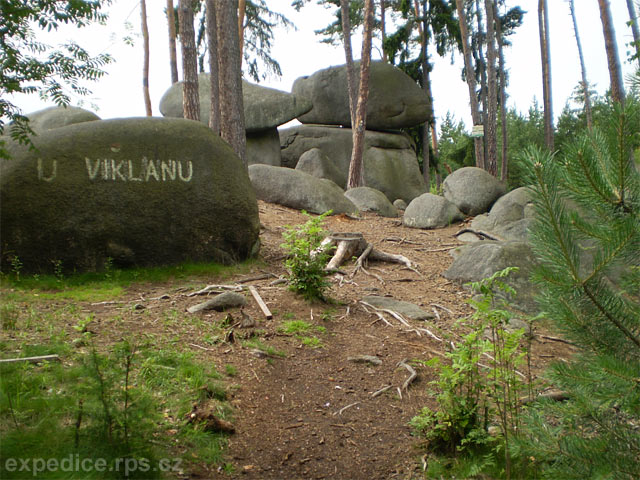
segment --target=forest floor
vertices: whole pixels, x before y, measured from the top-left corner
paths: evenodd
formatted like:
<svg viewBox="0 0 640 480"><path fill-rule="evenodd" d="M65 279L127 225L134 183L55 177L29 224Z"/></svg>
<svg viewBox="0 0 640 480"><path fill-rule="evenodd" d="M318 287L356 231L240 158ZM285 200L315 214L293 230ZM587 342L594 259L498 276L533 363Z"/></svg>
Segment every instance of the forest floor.
<svg viewBox="0 0 640 480"><path fill-rule="evenodd" d="M187 295L207 285L189 280L156 284L132 284L116 302L82 303L82 310L95 316L90 328L99 342L110 344L127 335L156 335L193 352L197 359L234 373L226 380L235 433L229 435L225 458L226 468L198 465L188 478L307 479L405 479L422 478L424 452L407 423L425 406L436 408L428 383L436 378L432 369L420 363L447 352L448 342L460 338L453 324L473 311L466 302L470 291L441 277L452 261L450 251L460 244L454 235L464 224L436 230L422 230L404 227L399 219L384 218L367 213L356 219L339 215L326 218L325 229L334 232L360 232L376 249L405 256L418 265L419 274L399 264L370 262L367 270L380 278L360 272L342 286L334 276L328 293L331 303L309 303L282 285L271 285L275 278L285 275L282 233L287 225L300 225L308 219L298 211L259 201L262 246L259 260L248 269L227 277L206 279L208 283L254 285L274 317L268 320L247 291L248 306L243 311L258 323L254 328L234 329L235 341L211 342L205 325L222 323L228 312L207 311L190 315L185 310L207 298ZM413 303L434 314L432 321L411 321L410 329L388 314L389 326L358 303L366 295L382 295ZM532 345L532 372L538 377L550 360L570 356L570 346L536 335ZM401 362L411 365L419 376L404 390L400 389L410 373ZM377 356L380 365L352 361L361 355ZM179 312L178 322L156 321L168 311ZM306 322L307 326L296 332L291 328L296 320ZM267 273L275 276L251 281L246 280ZM345 272L352 273L353 261L342 266ZM429 329L439 340L414 327ZM119 324L108 320L116 314L120 316ZM235 308L230 314L240 320L240 312ZM142 304L144 315L131 306ZM199 322L184 320L197 315ZM385 392L373 395L388 386Z"/></svg>

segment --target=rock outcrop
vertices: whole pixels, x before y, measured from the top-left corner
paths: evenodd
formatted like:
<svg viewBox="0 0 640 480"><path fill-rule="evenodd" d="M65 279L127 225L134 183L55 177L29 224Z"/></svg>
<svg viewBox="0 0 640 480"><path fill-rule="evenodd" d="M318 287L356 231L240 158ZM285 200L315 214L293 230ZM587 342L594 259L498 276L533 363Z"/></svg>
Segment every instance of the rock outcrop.
<svg viewBox="0 0 640 480"><path fill-rule="evenodd" d="M94 271L112 261L118 265L148 266L174 264L186 261L215 261L228 263L244 259L257 252L259 225L257 202L246 171L238 158L228 145L203 124L181 119L133 118L87 122L45 131L32 138L38 151L10 142L7 147L12 158L1 163L0 194L1 257L4 264L17 256L27 272L52 272L52 262L58 262L67 271Z"/></svg>
<svg viewBox="0 0 640 480"><path fill-rule="evenodd" d="M252 133L275 128L307 112L312 106L310 101L293 94L242 81L245 122L245 128L248 133ZM178 82L169 88L160 101L160 110L163 116L183 118L183 107L182 82ZM198 75L198 85L200 97L200 120L208 125L210 114L210 101L211 97L210 76L207 72Z"/></svg>
<svg viewBox="0 0 640 480"><path fill-rule="evenodd" d="M390 201L400 198L408 202L427 191L425 184L419 169L414 145L407 135L398 133L378 132L367 130L365 134L364 159L365 185L380 191L385 194ZM280 135L282 150L282 165L294 169L303 153L317 148L325 158L336 166L327 176L335 181L336 170L341 175L337 184L342 188L346 188L352 145L352 130L346 128L303 125L281 130ZM328 172L327 161L323 160L324 170Z"/></svg>
<svg viewBox="0 0 640 480"><path fill-rule="evenodd" d="M407 75L399 69L385 62L371 62L366 123L367 129L374 130L398 129L423 123L427 120L428 98L422 89ZM315 124L351 126L346 73L346 66L342 65L321 70L309 76L299 78L293 83L292 91L297 97L309 99L313 106L307 113L298 116L298 120L305 124ZM356 62L356 72L359 80L359 62Z"/></svg>

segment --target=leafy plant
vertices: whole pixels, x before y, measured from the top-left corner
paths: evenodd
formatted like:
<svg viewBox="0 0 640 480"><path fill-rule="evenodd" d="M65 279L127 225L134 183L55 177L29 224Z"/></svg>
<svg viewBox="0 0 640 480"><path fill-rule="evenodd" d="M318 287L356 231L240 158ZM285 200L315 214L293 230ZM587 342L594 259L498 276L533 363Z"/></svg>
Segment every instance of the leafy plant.
<svg viewBox="0 0 640 480"><path fill-rule="evenodd" d="M282 246L288 255L285 264L290 273L289 282L289 288L293 291L302 295L305 299L310 300L316 299L325 300L325 293L329 284L326 280L324 268L329 257L328 249L320 245L326 234L322 226L325 217L331 214L331 210L315 217L303 212L310 219L305 223L296 227L288 226L283 234L285 241Z"/></svg>
<svg viewBox="0 0 640 480"><path fill-rule="evenodd" d="M458 328L465 331L460 342L445 355L447 362L435 357L424 364L437 369L438 379L430 383L438 388L435 394L439 409L435 412L426 406L410 423L416 432L424 436L430 451L438 455L457 456L462 453L467 459L476 457L476 463L454 464L457 476L462 476L461 465L479 473L500 464L499 455L503 454L506 478L511 478L511 459L509 451L510 436L518 431L520 413L519 406L519 393L525 386L516 369L524 362L525 353L521 347L524 330L509 331L507 327L513 314L508 310L506 302L500 298L505 294L515 295L515 291L501 280L517 269L511 267L495 273L491 277L470 284L473 291L479 293L479 298L469 301L475 309L474 315L457 323ZM499 435L489 435L488 428L494 421L500 425Z"/></svg>

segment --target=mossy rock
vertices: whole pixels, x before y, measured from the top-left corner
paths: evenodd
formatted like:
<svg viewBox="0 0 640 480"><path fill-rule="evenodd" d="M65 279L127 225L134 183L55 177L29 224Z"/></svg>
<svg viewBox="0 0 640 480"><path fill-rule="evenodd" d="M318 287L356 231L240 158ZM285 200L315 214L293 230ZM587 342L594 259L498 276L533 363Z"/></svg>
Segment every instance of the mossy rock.
<svg viewBox="0 0 640 480"><path fill-rule="evenodd" d="M37 151L9 142L8 149L12 158L1 162L0 199L2 206L0 220L2 235L0 255L5 272L12 257L18 257L27 272L51 272L53 262L60 262L66 271L93 271L102 269L107 261L120 265L149 266L175 264L187 261L212 261L228 263L245 259L255 252L258 241L259 225L257 202L245 168L230 147L201 123L180 119L134 118L87 122L42 132L33 138Z"/></svg>

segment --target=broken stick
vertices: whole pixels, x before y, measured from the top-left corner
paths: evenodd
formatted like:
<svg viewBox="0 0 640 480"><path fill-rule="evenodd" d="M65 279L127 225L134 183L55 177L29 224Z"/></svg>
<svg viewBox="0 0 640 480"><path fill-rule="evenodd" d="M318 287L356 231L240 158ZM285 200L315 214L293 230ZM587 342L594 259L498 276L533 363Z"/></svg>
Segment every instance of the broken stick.
<svg viewBox="0 0 640 480"><path fill-rule="evenodd" d="M263 300L254 286L249 286L248 288L250 292L258 304L264 315L265 315L266 319L271 319L274 317L273 316L266 304Z"/></svg>
<svg viewBox="0 0 640 480"><path fill-rule="evenodd" d="M408 388L411 383L417 378L417 374L415 370L407 363L407 359L403 360L397 364L397 366L401 366L408 370L410 374L410 375L405 381L403 384L401 389L407 391Z"/></svg>

